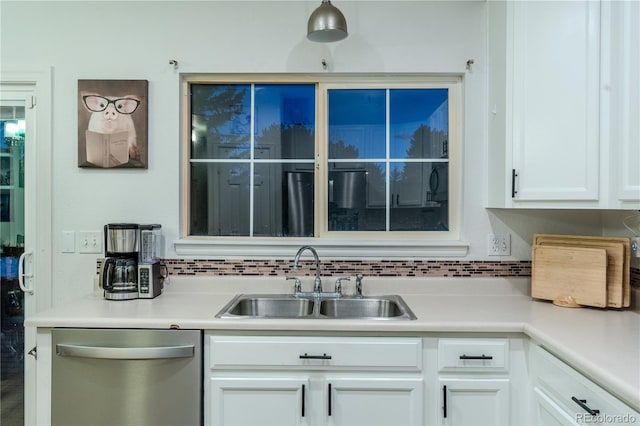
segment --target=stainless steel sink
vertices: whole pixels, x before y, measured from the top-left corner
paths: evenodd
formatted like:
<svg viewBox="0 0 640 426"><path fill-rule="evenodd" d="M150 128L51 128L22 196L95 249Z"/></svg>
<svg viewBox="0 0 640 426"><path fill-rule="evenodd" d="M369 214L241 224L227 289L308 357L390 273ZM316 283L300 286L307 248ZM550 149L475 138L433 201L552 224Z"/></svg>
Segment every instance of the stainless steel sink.
<svg viewBox="0 0 640 426"><path fill-rule="evenodd" d="M298 298L288 295L239 295L234 298L217 316L221 318L234 317L273 318L303 318L312 315L314 311L314 300L306 298Z"/></svg>
<svg viewBox="0 0 640 426"><path fill-rule="evenodd" d="M332 318L394 318L415 319L415 316L403 300L398 296L386 296L382 297L342 298L325 299L320 302L319 313L322 316Z"/></svg>
<svg viewBox="0 0 640 426"><path fill-rule="evenodd" d="M412 311L400 296L396 295L368 297L325 297L321 295L317 297L296 297L292 295L273 294L259 295L242 294L234 297L215 317L222 318L258 318L265 319L269 318L330 319L355 319L412 320L416 318Z"/></svg>

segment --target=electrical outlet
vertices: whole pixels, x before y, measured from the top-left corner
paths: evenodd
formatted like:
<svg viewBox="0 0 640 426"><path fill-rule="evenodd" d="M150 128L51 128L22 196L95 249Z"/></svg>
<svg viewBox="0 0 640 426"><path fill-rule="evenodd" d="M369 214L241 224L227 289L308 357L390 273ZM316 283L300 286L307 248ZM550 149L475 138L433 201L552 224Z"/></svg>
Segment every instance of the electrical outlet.
<svg viewBox="0 0 640 426"><path fill-rule="evenodd" d="M84 231L78 232L79 246L79 253L102 253L102 243L103 233L99 231Z"/></svg>
<svg viewBox="0 0 640 426"><path fill-rule="evenodd" d="M511 254L510 239L510 234L488 234L488 256L507 256Z"/></svg>

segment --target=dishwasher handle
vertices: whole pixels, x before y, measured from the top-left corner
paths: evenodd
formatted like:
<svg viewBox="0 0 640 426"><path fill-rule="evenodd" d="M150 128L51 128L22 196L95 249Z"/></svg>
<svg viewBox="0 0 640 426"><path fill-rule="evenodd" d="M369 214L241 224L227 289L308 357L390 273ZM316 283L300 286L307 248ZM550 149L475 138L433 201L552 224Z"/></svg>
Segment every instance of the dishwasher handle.
<svg viewBox="0 0 640 426"><path fill-rule="evenodd" d="M57 356L103 359L136 360L142 360L174 358L183 358L194 357L195 351L195 345L189 345L150 347L111 347L89 346L66 344L56 344L56 352Z"/></svg>

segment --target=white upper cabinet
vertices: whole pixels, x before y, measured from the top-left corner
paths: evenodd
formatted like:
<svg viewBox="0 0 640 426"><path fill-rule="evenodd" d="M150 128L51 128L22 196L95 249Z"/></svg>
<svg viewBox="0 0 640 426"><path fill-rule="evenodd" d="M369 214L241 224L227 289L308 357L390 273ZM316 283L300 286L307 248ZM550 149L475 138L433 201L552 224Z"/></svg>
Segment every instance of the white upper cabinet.
<svg viewBox="0 0 640 426"><path fill-rule="evenodd" d="M616 74L633 73L633 56L637 61L638 42L626 52L614 51L613 38L624 38L626 44L634 44L632 33L638 28L629 28L625 34L610 31L619 24L612 19L623 19L613 15L608 2L590 1L532 1L512 2L488 1L489 121L489 168L488 207L547 208L636 208L640 203L637 165L634 170L628 156L639 158L637 125L627 120L626 133L620 120L637 110L638 97L628 93L638 82L617 78ZM618 170L618 164L624 161L627 169ZM635 141L631 144L630 139L635 131ZM621 83L612 84L610 78Z"/></svg>
<svg viewBox="0 0 640 426"><path fill-rule="evenodd" d="M611 176L613 190L610 195L609 203L614 207L639 209L640 205L640 24L640 1L614 1L603 3L603 15L606 19L608 32L602 43L609 48L609 57L606 64L611 68L602 67L608 74L608 83L604 86L610 96L610 121L611 149L610 166L612 171Z"/></svg>

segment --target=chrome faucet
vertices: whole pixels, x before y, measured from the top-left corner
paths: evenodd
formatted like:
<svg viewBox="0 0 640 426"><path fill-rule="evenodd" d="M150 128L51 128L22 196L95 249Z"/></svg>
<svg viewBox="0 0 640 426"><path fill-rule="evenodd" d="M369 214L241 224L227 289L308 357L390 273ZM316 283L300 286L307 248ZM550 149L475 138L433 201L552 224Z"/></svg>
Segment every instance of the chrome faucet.
<svg viewBox="0 0 640 426"><path fill-rule="evenodd" d="M298 265L299 259L301 255L305 250L309 250L313 254L315 261L315 272L314 287L313 292L318 294L322 292L322 288L320 276L320 263L318 255L315 249L311 246L305 245L300 248L296 254L293 261L294 262L293 269L296 270L298 269Z"/></svg>
<svg viewBox="0 0 640 426"><path fill-rule="evenodd" d="M362 297L362 283L363 275L361 274L357 274L356 277L356 283L355 296L358 297Z"/></svg>

